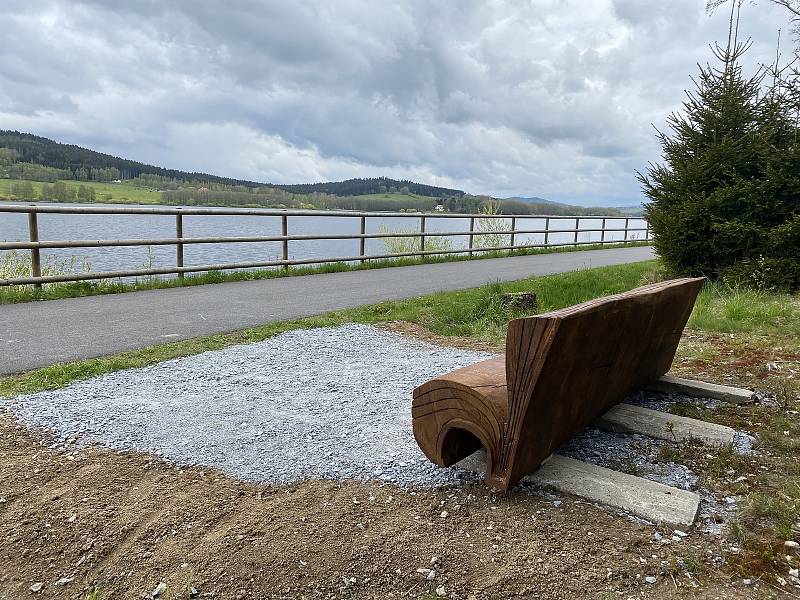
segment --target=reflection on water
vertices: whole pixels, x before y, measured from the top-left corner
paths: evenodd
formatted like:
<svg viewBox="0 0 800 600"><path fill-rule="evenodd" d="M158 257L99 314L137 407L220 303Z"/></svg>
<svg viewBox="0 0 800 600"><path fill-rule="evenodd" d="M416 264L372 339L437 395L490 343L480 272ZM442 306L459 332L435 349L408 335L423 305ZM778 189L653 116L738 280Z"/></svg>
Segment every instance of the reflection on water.
<svg viewBox="0 0 800 600"><path fill-rule="evenodd" d="M123 214L99 215L39 214L39 240L151 238L175 238L175 217L171 215ZM85 256L94 271L129 269L153 266L174 266L176 258L175 246L144 247L83 248L42 250L43 255L54 255L60 259L78 258L75 263L80 266ZM184 215L183 220L184 237L242 236L263 236L280 235L280 217L231 215L207 216ZM281 242L263 243L201 244L184 246L184 262L186 266L236 262L277 260L281 258ZM289 235L334 234L359 234L360 218L324 216L288 217ZM328 258L359 255L359 239L349 240L306 240L289 242L289 256L293 259ZM0 213L0 241L28 241L27 214ZM366 222L368 233L378 233L383 225L391 231L420 229L419 214L407 217L369 217ZM426 219L426 232L469 231L469 219L455 216ZM517 217L516 230L543 230L546 219ZM515 245L543 244L544 234L516 234ZM550 217L549 230L574 229L576 220ZM366 241L366 254L381 254L387 251L384 242L378 238ZM550 244L574 241L574 233L549 233L548 240ZM601 232L580 232L577 239L581 242L600 241ZM468 236L448 236L454 249L468 247ZM602 219L580 218L580 228L600 228ZM607 218L607 229L624 229L625 219ZM606 232L605 240L623 240L624 232ZM644 220L630 218L630 228L645 228ZM629 239L644 239L644 231L629 233ZM504 219L506 229L510 228L510 219Z"/></svg>

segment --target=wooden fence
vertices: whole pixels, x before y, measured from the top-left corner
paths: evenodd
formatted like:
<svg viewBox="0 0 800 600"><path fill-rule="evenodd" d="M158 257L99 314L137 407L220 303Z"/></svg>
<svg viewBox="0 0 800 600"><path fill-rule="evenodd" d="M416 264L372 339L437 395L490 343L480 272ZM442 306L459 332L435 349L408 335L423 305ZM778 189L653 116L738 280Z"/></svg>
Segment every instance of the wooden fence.
<svg viewBox="0 0 800 600"><path fill-rule="evenodd" d="M185 273L223 270L284 267L339 262L362 262L372 260L509 251L534 248L642 242L650 239L648 226L631 228L631 221L644 221L635 217L532 215L500 215L437 213L319 211L263 209L243 209L180 207L27 205L0 204L0 213L25 213L28 217L28 241L0 241L0 250L29 250L31 255L31 276L0 279L0 286L27 285L112 278L178 274L181 279ZM169 215L175 218L175 237L165 238L40 240L38 218L40 214L101 215ZM41 272L41 250L48 249L175 245L175 266L62 274L43 276ZM184 217L190 215L207 216L220 215L275 217L280 219L282 234L267 236L242 236L184 237ZM271 260L195 265L184 265L184 246L195 244L249 243L256 242L281 242L281 259ZM360 233L289 235L289 217L327 217L357 219L360 224ZM290 243L308 240L359 240L359 254L352 256L322 257L290 259ZM366 254L366 239L399 238L419 238L418 249L407 252ZM417 222L417 231L367 233L367 219L401 217ZM467 248L426 250L426 238L464 236L469 240ZM465 231L428 231L426 227L429 220L460 218L469 220L469 229ZM510 229L484 231L476 228L476 219L503 219L510 222ZM544 219L544 229L516 229L520 219ZM519 235L543 234L543 243L516 244ZM479 236L508 243L492 246L475 246L475 240ZM550 229L551 221L574 221L574 227ZM579 233L600 233L600 240L579 241ZM553 234L572 234L568 242L552 240ZM581 221L601 221L600 227L581 227ZM623 221L625 227L607 228L607 221ZM623 239L611 239L606 235L611 232L623 232ZM643 231L645 236L630 235Z"/></svg>

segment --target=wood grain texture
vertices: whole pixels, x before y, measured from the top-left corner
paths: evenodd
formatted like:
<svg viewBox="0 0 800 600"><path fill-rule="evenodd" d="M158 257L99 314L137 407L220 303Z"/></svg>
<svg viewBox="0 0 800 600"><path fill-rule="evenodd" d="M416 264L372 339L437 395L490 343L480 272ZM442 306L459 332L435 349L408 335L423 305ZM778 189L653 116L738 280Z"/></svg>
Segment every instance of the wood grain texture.
<svg viewBox="0 0 800 600"><path fill-rule="evenodd" d="M431 380L415 389L412 410L414 436L429 460L442 467L452 465L482 446L487 450L487 483L504 491L533 471L558 447L631 392L652 383L668 371L702 283L703 278L684 278L657 283L537 316L512 320L508 326L505 357L484 361Z"/></svg>

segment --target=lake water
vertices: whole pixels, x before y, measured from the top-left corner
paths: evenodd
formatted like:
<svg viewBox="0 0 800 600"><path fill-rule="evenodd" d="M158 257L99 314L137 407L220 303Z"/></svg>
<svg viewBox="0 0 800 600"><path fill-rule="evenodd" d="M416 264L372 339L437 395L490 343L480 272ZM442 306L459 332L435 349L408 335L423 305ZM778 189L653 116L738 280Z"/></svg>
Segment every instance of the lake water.
<svg viewBox="0 0 800 600"><path fill-rule="evenodd" d="M175 217L171 215L89 215L39 214L38 219L40 240L107 239L136 238L169 238L175 236ZM80 266L85 258L93 271L175 266L175 246L154 246L149 247L76 248L42 250L42 257L50 256L59 261L76 259L76 271ZM186 215L183 219L184 237L241 236L263 236L280 235L280 217L231 215L209 216ZM264 243L198 244L184 246L184 262L186 266L247 261L280 260L282 250L280 241ZM358 218L323 216L288 217L288 231L290 235L359 233L360 223ZM303 240L289 242L289 257L295 259L330 258L359 255L359 240ZM0 213L0 241L28 241L27 214ZM404 217L385 217L367 218L367 233L378 233L383 225L391 231L419 230L419 215ZM427 218L426 230L430 232L465 231L469 230L469 219L456 216L442 218ZM520 230L544 229L546 219L517 217L516 228ZM366 241L366 253L374 255L388 252L382 239L371 239ZM543 243L544 234L517 234L516 245ZM550 230L574 228L574 219L561 219L552 217L549 226ZM550 233L549 243L572 242L574 233ZM577 239L583 242L600 241L600 232L582 232ZM453 249L468 247L468 236L451 236ZM602 219L581 218L580 227L600 228ZM623 228L625 220L608 218L606 228ZM622 240L623 232L607 232L605 240ZM630 218L630 228L645 227L645 220ZM644 231L629 233L629 239L644 239ZM510 228L510 220L505 219L506 228Z"/></svg>

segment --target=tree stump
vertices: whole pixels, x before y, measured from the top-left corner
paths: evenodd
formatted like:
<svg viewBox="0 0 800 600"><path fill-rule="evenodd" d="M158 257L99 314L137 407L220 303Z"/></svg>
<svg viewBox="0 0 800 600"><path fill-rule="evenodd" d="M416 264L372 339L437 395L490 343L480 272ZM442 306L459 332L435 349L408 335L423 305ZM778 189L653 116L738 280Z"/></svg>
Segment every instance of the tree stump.
<svg viewBox="0 0 800 600"><path fill-rule="evenodd" d="M518 311L532 312L536 310L538 305L536 293L530 292L513 292L511 293L505 293L501 295L500 302L502 307Z"/></svg>

